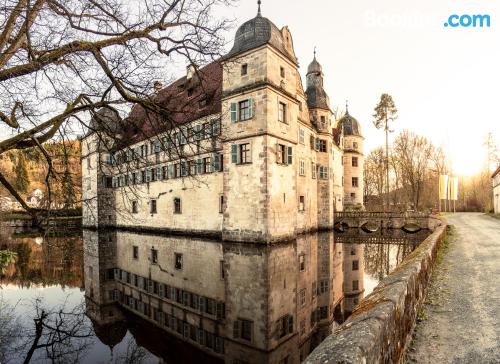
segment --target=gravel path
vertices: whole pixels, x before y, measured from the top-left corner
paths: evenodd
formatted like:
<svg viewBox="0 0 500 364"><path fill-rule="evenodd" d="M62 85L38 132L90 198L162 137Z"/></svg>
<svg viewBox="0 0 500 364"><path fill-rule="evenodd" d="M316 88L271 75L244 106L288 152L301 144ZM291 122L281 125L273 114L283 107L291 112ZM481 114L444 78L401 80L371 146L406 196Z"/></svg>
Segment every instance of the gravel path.
<svg viewBox="0 0 500 364"><path fill-rule="evenodd" d="M406 363L500 363L500 220L482 214L468 213L460 213L448 217L449 223L455 226L455 237L450 243L447 253L433 276L424 308L421 313L406 359Z"/></svg>

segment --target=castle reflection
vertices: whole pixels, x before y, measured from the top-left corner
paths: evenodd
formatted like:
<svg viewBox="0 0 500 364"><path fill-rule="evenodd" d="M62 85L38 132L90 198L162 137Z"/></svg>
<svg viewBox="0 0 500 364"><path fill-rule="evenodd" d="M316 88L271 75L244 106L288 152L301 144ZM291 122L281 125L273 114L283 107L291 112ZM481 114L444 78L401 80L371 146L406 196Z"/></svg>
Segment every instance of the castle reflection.
<svg viewBox="0 0 500 364"><path fill-rule="evenodd" d="M129 331L139 345L145 348L161 362L290 363L299 363L341 322L353 311L360 300L408 254L424 239L424 235L363 235L360 231L341 233L323 232L301 236L295 241L268 246L213 241L181 237L168 237L121 231L85 231L83 231L85 295L87 313L100 340L111 348L120 343Z"/></svg>

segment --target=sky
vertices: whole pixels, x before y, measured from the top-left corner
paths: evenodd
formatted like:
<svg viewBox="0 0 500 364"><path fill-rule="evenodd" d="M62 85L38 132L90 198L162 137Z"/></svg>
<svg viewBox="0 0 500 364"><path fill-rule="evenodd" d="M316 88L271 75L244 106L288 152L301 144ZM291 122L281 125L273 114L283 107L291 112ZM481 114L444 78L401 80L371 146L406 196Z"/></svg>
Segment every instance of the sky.
<svg viewBox="0 0 500 364"><path fill-rule="evenodd" d="M325 90L329 95L333 107L345 108L345 101L349 100L349 111L362 125L367 151L384 143L384 133L373 126L373 110L383 92L391 94L398 109L399 118L393 126L393 137L405 128L430 138L436 146L442 146L450 157L455 174L465 175L479 171L486 164L486 152L483 142L490 131L500 145L499 109L500 99L500 33L496 20L500 18L500 1L482 0L442 0L438 1L428 0L413 1L399 0L353 0L349 1L331 0L262 0L262 14L274 22L279 28L288 25L292 34L305 86L305 73L313 55L313 48L317 46L317 59L322 64L325 75ZM454 28L443 26L451 14L490 14L491 26L480 28ZM257 0L240 0L239 6L222 9L219 15L234 18L237 26L256 15ZM227 34L227 39L232 40L236 28Z"/></svg>

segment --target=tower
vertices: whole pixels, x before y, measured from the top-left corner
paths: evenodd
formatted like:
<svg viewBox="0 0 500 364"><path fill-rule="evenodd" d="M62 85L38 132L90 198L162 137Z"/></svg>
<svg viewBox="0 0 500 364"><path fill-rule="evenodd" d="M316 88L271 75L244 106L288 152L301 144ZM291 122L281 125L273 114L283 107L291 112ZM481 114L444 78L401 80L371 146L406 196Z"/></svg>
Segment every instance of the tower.
<svg viewBox="0 0 500 364"><path fill-rule="evenodd" d="M316 151L317 179L317 202L318 224L318 228L327 228L333 225L333 207L334 193L333 188L334 174L333 157L335 153L332 136L332 118L333 114L330 108L330 100L323 87L324 77L323 70L321 64L317 61L315 52L313 60L308 67L306 78L307 87L305 92L307 96L307 104L309 109L311 122L317 131L317 135L314 147Z"/></svg>
<svg viewBox="0 0 500 364"><path fill-rule="evenodd" d="M358 210L363 209L364 183L364 162L363 145L364 139L361 132L361 128L357 119L350 115L346 105L346 114L338 121L343 131L344 139L343 151L344 149L344 156L343 160L344 166L344 206L346 210L353 209Z"/></svg>
<svg viewBox="0 0 500 364"><path fill-rule="evenodd" d="M112 188L112 178L111 165L113 164L112 151L114 142L119 139L120 121L119 115L113 110L106 108L101 108L93 117L89 126L89 131L81 140L82 170L82 223L84 227L91 227L96 228L104 226L113 226L116 222L115 199L115 194Z"/></svg>

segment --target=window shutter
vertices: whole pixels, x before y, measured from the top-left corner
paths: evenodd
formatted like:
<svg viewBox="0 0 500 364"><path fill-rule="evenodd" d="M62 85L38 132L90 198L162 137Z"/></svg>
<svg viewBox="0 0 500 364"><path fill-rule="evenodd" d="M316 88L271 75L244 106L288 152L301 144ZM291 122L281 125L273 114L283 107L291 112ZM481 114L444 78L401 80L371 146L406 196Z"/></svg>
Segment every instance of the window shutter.
<svg viewBox="0 0 500 364"><path fill-rule="evenodd" d="M253 117L255 113L255 106L253 98L250 98L249 101L249 110L250 118L254 118Z"/></svg>
<svg viewBox="0 0 500 364"><path fill-rule="evenodd" d="M219 154L214 154L213 157L213 171L216 172L221 171L221 155Z"/></svg>
<svg viewBox="0 0 500 364"><path fill-rule="evenodd" d="M276 143L275 151L276 157L276 161L278 164L281 163L280 156L280 148L279 143Z"/></svg>
<svg viewBox="0 0 500 364"><path fill-rule="evenodd" d="M174 170L174 164L173 166L172 164L168 166L168 177L169 179L173 178L174 172L173 174Z"/></svg>
<svg viewBox="0 0 500 364"><path fill-rule="evenodd" d="M310 135L310 146L313 151L315 148L315 139L313 135Z"/></svg>
<svg viewBox="0 0 500 364"><path fill-rule="evenodd" d="M238 120L238 110L237 103L231 103L230 109L231 117L231 121L233 122L237 122Z"/></svg>
<svg viewBox="0 0 500 364"><path fill-rule="evenodd" d="M293 147L289 146L287 148L288 153L287 151L287 161L288 165L294 164L293 163L293 156L292 152L293 154L292 148Z"/></svg>
<svg viewBox="0 0 500 364"><path fill-rule="evenodd" d="M241 324L239 320L235 320L233 324L233 338L240 338Z"/></svg>
<svg viewBox="0 0 500 364"><path fill-rule="evenodd" d="M231 159L232 163L237 164L238 162L238 145L234 144L232 145L231 146Z"/></svg>

